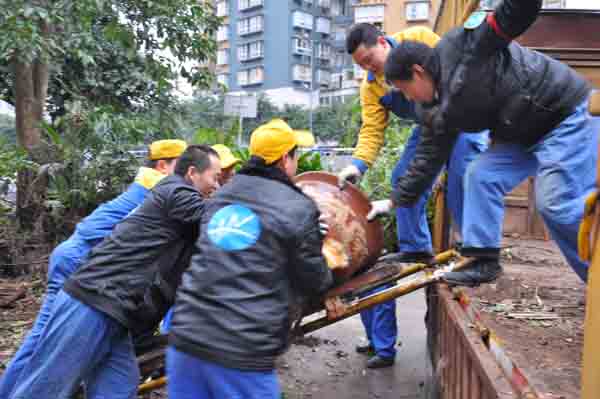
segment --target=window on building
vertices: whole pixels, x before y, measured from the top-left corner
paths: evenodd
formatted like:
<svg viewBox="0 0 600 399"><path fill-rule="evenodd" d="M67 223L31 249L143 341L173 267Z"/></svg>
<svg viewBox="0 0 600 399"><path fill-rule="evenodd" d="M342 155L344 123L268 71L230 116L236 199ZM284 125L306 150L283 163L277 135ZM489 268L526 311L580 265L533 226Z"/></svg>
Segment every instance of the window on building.
<svg viewBox="0 0 600 399"><path fill-rule="evenodd" d="M332 28L332 32L333 38L335 41L345 41L346 39L346 32L344 28L339 26L335 26Z"/></svg>
<svg viewBox="0 0 600 399"><path fill-rule="evenodd" d="M294 53L298 54L307 55L311 55L312 53L312 43L310 39L298 37L294 37L293 40L293 45Z"/></svg>
<svg viewBox="0 0 600 399"><path fill-rule="evenodd" d="M243 61L247 60L249 55L248 54L248 47L247 45L243 45L238 47L238 60Z"/></svg>
<svg viewBox="0 0 600 399"><path fill-rule="evenodd" d="M228 5L227 1L219 1L218 3L217 1L216 14L217 16L222 17L227 16L228 14Z"/></svg>
<svg viewBox="0 0 600 399"><path fill-rule="evenodd" d="M241 10L245 10L264 5L263 4L263 0L238 0L238 9Z"/></svg>
<svg viewBox="0 0 600 399"><path fill-rule="evenodd" d="M238 35L245 35L260 32L263 30L263 16L261 15L251 17L238 20Z"/></svg>
<svg viewBox="0 0 600 399"><path fill-rule="evenodd" d="M221 42L222 41L227 41L228 39L228 27L225 25L223 25L219 27L217 31L217 41Z"/></svg>
<svg viewBox="0 0 600 399"><path fill-rule="evenodd" d="M311 80L311 69L309 65L305 65L299 64L293 66L293 80L297 81L310 82Z"/></svg>
<svg viewBox="0 0 600 399"><path fill-rule="evenodd" d="M253 68L248 71L249 75L249 84L255 84L263 82L263 70L262 66L257 68Z"/></svg>
<svg viewBox="0 0 600 399"><path fill-rule="evenodd" d="M326 34L330 34L331 32L331 23L330 19L321 17L316 18L316 32Z"/></svg>
<svg viewBox="0 0 600 399"><path fill-rule="evenodd" d="M384 15L385 5L382 4L378 5L374 5L358 6L354 8L355 14L355 23L383 23L384 19Z"/></svg>
<svg viewBox="0 0 600 399"><path fill-rule="evenodd" d="M224 49L217 51L217 65L223 65L228 64L228 50Z"/></svg>
<svg viewBox="0 0 600 399"><path fill-rule="evenodd" d="M253 59L260 58L264 56L264 52L263 54L264 49L263 42L261 41L257 41L249 44L249 55L251 59Z"/></svg>
<svg viewBox="0 0 600 399"><path fill-rule="evenodd" d="M237 77L238 85L242 86L248 84L248 75L247 71L243 70L245 71L240 71L237 73Z"/></svg>
<svg viewBox="0 0 600 399"><path fill-rule="evenodd" d="M329 84L331 80L331 75L329 71L321 69L317 70L316 78L320 85L325 85L325 86L329 85Z"/></svg>
<svg viewBox="0 0 600 399"><path fill-rule="evenodd" d="M334 66L338 68L340 68L344 66L346 62L346 57L344 53L342 52L338 52L335 54L334 61Z"/></svg>
<svg viewBox="0 0 600 399"><path fill-rule="evenodd" d="M347 13L348 9L347 4L349 0L332 0L331 3L331 12L332 16L338 16L347 15Z"/></svg>
<svg viewBox="0 0 600 399"><path fill-rule="evenodd" d="M262 66L261 67L257 67L244 70L238 72L237 75L238 84L241 86L247 85L258 84L262 83L264 78L264 70Z"/></svg>
<svg viewBox="0 0 600 399"><path fill-rule="evenodd" d="M310 30L312 30L314 21L313 19L313 15L310 14L305 12L299 11L294 11L293 16L293 26L299 28Z"/></svg>
<svg viewBox="0 0 600 399"><path fill-rule="evenodd" d="M317 52L316 56L319 58L325 59L329 59L331 55L331 47L329 44L323 43L319 43L317 46Z"/></svg>
<svg viewBox="0 0 600 399"><path fill-rule="evenodd" d="M405 2L405 16L407 21L415 21L428 20L430 13L430 5L429 1L416 1L412 2Z"/></svg>
<svg viewBox="0 0 600 399"><path fill-rule="evenodd" d="M238 46L238 59L241 61L245 61L264 57L264 48L263 41L256 41L248 43Z"/></svg>

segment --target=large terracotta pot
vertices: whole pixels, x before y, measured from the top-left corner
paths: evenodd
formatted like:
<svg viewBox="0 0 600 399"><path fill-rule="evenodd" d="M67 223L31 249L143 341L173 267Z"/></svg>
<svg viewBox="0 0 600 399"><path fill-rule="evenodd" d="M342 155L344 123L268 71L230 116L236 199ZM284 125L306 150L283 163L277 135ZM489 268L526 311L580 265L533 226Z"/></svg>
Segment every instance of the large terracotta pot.
<svg viewBox="0 0 600 399"><path fill-rule="evenodd" d="M302 190L316 202L322 214L327 215L330 226L330 230L324 241L323 252L329 266L339 279L345 280L353 275L358 271L375 263L383 248L383 232L381 224L377 221L368 222L366 216L370 208L370 202L364 193L349 183L342 191L337 186L338 179L335 175L324 172L307 172L296 176L296 183Z"/></svg>

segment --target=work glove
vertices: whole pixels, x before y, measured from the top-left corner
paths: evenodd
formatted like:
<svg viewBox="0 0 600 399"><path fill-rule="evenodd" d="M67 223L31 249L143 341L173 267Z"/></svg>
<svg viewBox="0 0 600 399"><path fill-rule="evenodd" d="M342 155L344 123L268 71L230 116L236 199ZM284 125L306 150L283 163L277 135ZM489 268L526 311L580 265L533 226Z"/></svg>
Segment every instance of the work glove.
<svg viewBox="0 0 600 399"><path fill-rule="evenodd" d="M342 190L346 185L348 181L354 184L357 184L362 176L361 171L354 165L350 164L343 169L338 175L338 185Z"/></svg>
<svg viewBox="0 0 600 399"><path fill-rule="evenodd" d="M378 216L387 214L391 212L394 207L392 200L380 200L371 202L371 209L367 215L367 220L370 221L374 220Z"/></svg>
<svg viewBox="0 0 600 399"><path fill-rule="evenodd" d="M318 219L319 225L319 231L322 237L326 237L329 232L330 228L327 218L328 220L327 215L323 214L321 214Z"/></svg>

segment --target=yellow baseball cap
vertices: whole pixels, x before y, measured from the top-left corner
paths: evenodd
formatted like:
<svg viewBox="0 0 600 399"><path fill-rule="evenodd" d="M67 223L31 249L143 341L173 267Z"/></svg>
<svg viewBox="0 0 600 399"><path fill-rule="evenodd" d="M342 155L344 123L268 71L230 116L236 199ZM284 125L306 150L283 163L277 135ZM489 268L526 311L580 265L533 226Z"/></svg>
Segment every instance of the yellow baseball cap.
<svg viewBox="0 0 600 399"><path fill-rule="evenodd" d="M242 161L234 156L231 150L226 146L222 144L216 144L211 147L218 153L221 163L222 169L226 169Z"/></svg>
<svg viewBox="0 0 600 399"><path fill-rule="evenodd" d="M274 119L267 123L260 126L252 133L250 141L250 154L264 159L267 164L271 164L281 158L296 146L305 147L309 147L315 144L314 136L308 131L294 130L284 121L280 119Z"/></svg>
<svg viewBox="0 0 600 399"><path fill-rule="evenodd" d="M148 159L153 160L176 158L180 156L187 149L187 143L183 140L179 140L171 139L169 140L161 140L155 141L150 144L149 150Z"/></svg>

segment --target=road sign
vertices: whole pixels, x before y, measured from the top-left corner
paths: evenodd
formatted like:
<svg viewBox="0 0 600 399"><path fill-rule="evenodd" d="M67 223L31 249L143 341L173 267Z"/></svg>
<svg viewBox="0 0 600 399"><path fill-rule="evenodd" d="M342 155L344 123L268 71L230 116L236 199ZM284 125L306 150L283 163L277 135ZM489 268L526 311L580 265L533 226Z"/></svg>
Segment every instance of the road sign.
<svg viewBox="0 0 600 399"><path fill-rule="evenodd" d="M227 94L225 97L224 110L224 114L234 116L239 116L243 118L256 118L257 114L257 97L253 95L241 94Z"/></svg>

